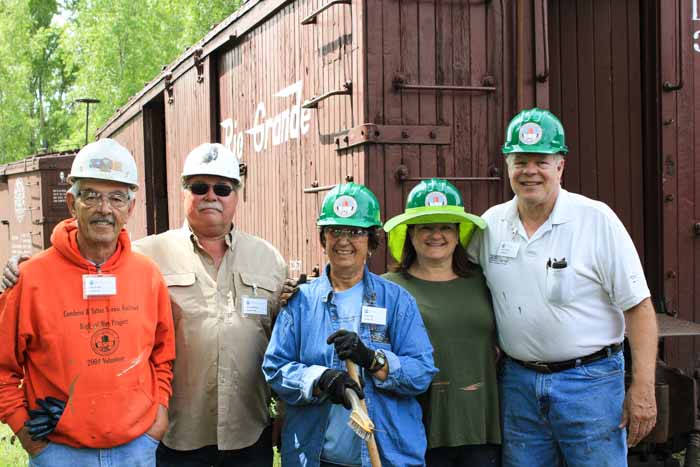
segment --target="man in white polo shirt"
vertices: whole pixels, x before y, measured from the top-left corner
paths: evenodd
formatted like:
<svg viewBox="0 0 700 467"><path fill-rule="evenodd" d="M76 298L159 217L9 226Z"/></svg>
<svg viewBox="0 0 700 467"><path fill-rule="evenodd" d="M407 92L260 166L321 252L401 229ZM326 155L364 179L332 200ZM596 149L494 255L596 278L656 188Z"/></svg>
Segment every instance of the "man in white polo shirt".
<svg viewBox="0 0 700 467"><path fill-rule="evenodd" d="M635 445L654 427L656 416L654 381L657 340L656 318L640 260L630 237L619 219L606 204L563 190L560 185L567 151L562 123L548 111L535 108L521 112L510 122L502 152L506 155L511 186L516 196L511 201L492 207L483 216L489 227L470 247L471 256L481 264L492 294L500 344L506 356L501 377L503 426L503 459L505 467L598 466L625 466L627 445ZM632 382L625 396L622 347L626 320L632 357Z"/></svg>

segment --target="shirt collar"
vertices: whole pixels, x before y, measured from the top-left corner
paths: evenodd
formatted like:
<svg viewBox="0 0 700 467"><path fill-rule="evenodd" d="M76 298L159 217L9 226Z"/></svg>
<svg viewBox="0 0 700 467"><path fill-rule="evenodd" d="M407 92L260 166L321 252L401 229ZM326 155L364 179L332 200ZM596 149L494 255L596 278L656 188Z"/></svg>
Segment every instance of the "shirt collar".
<svg viewBox="0 0 700 467"><path fill-rule="evenodd" d="M376 296L374 280L371 275L367 265L365 263L362 281L363 283L363 304L373 305L376 304ZM317 280L321 280L321 291L322 301L325 303L333 303L333 288L329 276L330 264L327 264L324 268L322 276Z"/></svg>
<svg viewBox="0 0 700 467"><path fill-rule="evenodd" d="M564 189L560 188L554 207L548 219L548 220L552 225L561 224L571 221L573 217L571 206L570 193ZM516 225L518 223L519 217L517 206L517 196L508 201L501 220L508 222L512 225Z"/></svg>
<svg viewBox="0 0 700 467"><path fill-rule="evenodd" d="M186 219L183 224L182 230L184 234L188 235L192 243L196 248L203 249L200 243L196 234L192 230ZM226 234L224 238L228 248L233 250L234 241L234 237L236 230L234 225L232 222L230 231Z"/></svg>

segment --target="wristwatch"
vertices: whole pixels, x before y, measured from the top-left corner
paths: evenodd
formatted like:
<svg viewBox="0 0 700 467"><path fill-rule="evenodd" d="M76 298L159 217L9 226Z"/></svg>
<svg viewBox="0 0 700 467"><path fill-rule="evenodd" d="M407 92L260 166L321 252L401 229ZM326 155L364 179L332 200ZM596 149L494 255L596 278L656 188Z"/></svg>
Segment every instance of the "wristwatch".
<svg viewBox="0 0 700 467"><path fill-rule="evenodd" d="M386 356L381 349L377 351L375 351L374 358L370 367L368 371L373 374L380 370L386 365L387 361Z"/></svg>

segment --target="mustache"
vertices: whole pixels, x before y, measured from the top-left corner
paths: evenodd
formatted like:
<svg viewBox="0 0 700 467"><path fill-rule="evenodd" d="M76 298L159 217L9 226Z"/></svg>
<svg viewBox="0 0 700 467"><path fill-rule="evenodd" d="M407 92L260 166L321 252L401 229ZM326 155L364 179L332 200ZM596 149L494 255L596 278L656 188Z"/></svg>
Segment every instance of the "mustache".
<svg viewBox="0 0 700 467"><path fill-rule="evenodd" d="M207 209L214 209L220 212L224 211L223 210L223 204L218 201L200 201L197 206L197 210L200 211Z"/></svg>
<svg viewBox="0 0 700 467"><path fill-rule="evenodd" d="M91 217L89 222L91 223L100 222L108 222L114 225L115 221L114 216L110 215L103 216L99 215L96 215L92 217Z"/></svg>

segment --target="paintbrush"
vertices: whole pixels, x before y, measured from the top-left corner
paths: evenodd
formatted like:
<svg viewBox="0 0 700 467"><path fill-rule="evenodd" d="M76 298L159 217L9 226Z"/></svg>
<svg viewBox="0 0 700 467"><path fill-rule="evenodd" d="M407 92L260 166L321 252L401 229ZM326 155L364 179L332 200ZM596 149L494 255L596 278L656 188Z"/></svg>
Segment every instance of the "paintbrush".
<svg viewBox="0 0 700 467"><path fill-rule="evenodd" d="M375 438L373 433L374 429L374 425L367 413L367 408L364 399L360 400L354 390L346 388L345 393L351 403L352 412L348 424L352 430L366 442L372 467L380 467L382 466ZM345 360L348 373L355 382L360 385L358 373L355 364L349 360Z"/></svg>

